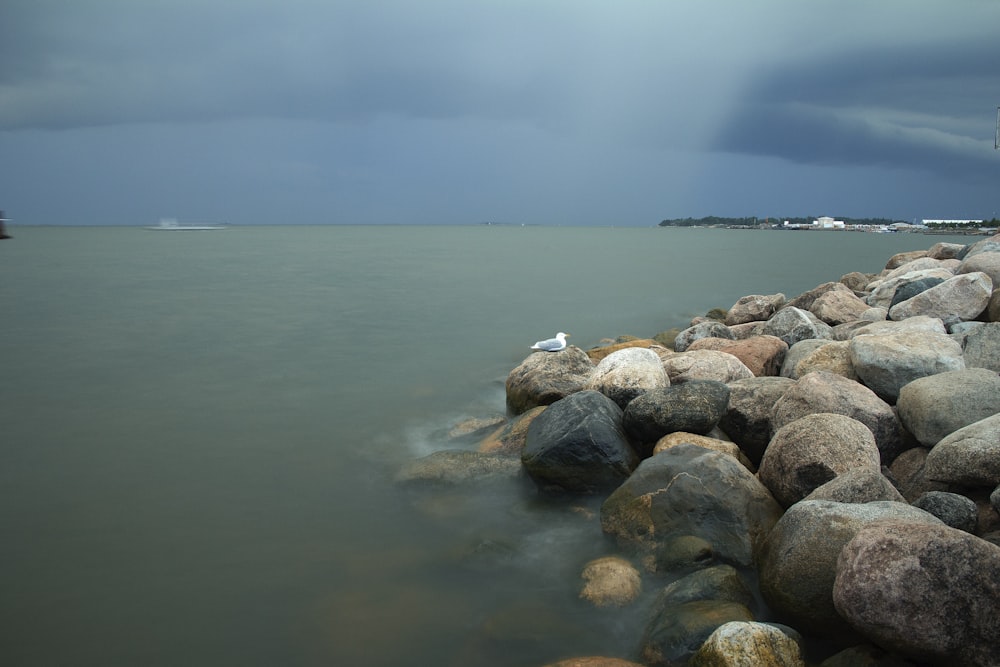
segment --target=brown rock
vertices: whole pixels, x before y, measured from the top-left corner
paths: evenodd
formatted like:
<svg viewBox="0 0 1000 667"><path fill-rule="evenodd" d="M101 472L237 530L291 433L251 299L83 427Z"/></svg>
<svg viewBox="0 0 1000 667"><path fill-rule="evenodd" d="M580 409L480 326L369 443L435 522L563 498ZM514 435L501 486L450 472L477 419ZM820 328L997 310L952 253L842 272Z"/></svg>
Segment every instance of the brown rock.
<svg viewBox="0 0 1000 667"><path fill-rule="evenodd" d="M715 338L705 338L695 341L687 348L688 352L699 350L714 350L729 353L736 357L756 376L778 376L789 346L782 340L774 336L758 335L746 339L734 340Z"/></svg>

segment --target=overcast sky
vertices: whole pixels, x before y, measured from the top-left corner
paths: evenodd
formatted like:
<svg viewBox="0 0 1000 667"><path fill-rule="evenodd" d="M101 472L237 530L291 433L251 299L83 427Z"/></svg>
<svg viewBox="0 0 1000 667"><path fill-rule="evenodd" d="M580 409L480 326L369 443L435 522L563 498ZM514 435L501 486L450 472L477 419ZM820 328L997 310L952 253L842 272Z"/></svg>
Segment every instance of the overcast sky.
<svg viewBox="0 0 1000 667"><path fill-rule="evenodd" d="M1000 103L1000 3L993 0L754 0L279 0L3 0L0 4L0 207L19 224L150 224L162 217L229 223L478 223L654 225L664 218L714 215L888 217L899 219L992 217L1000 212L1000 151L993 150L997 108Z"/></svg>

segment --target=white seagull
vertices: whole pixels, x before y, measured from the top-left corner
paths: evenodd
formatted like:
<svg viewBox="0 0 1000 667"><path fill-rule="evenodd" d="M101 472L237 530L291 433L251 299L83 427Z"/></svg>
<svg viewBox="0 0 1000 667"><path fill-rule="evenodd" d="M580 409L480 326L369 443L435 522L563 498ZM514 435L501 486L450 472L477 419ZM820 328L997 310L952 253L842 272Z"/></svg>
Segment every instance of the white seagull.
<svg viewBox="0 0 1000 667"><path fill-rule="evenodd" d="M532 349L552 352L564 350L567 345L566 338L570 335L562 332L558 332L556 337L536 342L530 349Z"/></svg>

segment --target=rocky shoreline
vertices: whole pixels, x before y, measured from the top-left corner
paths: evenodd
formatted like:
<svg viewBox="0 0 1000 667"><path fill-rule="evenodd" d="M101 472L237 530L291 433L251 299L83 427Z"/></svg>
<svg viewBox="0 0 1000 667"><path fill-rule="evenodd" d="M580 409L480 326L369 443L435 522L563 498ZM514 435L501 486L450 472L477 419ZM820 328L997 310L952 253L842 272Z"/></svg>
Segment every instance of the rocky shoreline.
<svg viewBox="0 0 1000 667"><path fill-rule="evenodd" d="M927 250L895 254L879 274L851 273L788 300L783 294L747 295L725 311L713 311L684 328L645 339L624 339L595 349L532 353L506 377L507 417L469 423L460 434L476 446L441 451L407 465L397 476L398 483L420 487L525 477L537 493L559 499L600 498L600 526L619 552L588 563L581 573L581 598L598 607L626 607L634 602L645 579L663 580L646 627L636 628L634 655L582 657L557 663L592 667L684 665L805 665L808 640L831 647L817 664L827 667L858 665L1000 665L1000 238L999 234L970 245L938 243Z"/></svg>

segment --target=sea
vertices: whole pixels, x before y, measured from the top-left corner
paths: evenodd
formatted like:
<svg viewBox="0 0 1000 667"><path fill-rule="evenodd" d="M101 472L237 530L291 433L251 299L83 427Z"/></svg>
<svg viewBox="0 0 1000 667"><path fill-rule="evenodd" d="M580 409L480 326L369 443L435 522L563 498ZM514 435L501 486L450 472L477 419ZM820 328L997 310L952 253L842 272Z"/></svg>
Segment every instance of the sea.
<svg viewBox="0 0 1000 667"><path fill-rule="evenodd" d="M414 487L396 482L398 470L435 450L476 448L448 432L465 420L505 414L504 379L529 353L529 345L563 330L583 349L623 335L649 337L749 294L798 294L851 271L878 272L894 253L976 238L842 232L555 226L287 226L168 232L132 227L14 226L0 248L0 663L17 667L438 666L537 666L582 654L635 658L651 599L668 582L645 579L643 597L628 608L597 608L579 599L583 564L616 551L599 529L600 498L556 499L540 496L522 481L483 485Z"/></svg>

